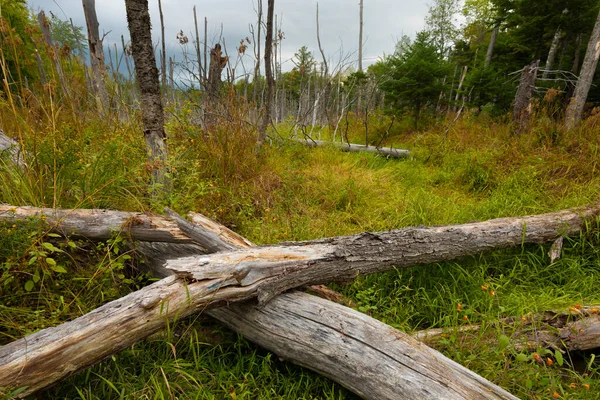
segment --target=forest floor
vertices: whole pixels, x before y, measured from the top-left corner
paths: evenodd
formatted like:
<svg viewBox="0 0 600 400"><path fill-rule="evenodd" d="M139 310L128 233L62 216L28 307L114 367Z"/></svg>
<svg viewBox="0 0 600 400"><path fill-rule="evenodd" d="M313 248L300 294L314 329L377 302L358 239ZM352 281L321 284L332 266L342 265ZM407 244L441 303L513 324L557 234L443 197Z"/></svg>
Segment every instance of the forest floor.
<svg viewBox="0 0 600 400"><path fill-rule="evenodd" d="M467 116L448 128L449 121L423 132L393 135L383 143L411 150L411 158L398 160L360 153L344 153L332 148L309 148L285 139L278 140L255 156L253 135L236 119L216 130L208 139L189 122L190 110L178 110L168 125L172 186L169 199L151 200L146 184L149 173L140 126L116 120L106 121L52 123L24 142L36 159L30 161L30 172L22 173L0 160L0 204L113 209L160 212L165 205L183 213L194 210L217 220L259 245L421 225L455 224L501 217L542 213L598 202L600 191L598 117L591 116L578 132L564 132L550 121L541 120L526 134L513 137L507 124L484 117ZM593 352L567 354L561 358L551 351L536 349L546 362L539 364L532 353L522 353L502 342L516 327L497 322L504 317L520 317L546 310L600 304L600 228L592 224L586 232L565 241L562 257L551 263L547 246L530 246L358 278L352 285L336 288L354 301L359 310L407 333L429 328L444 328L448 332L432 345L451 358L523 399L597 399L600 388L600 362ZM176 322L165 332L129 348L45 391L40 398L67 399L348 399L356 396L326 378L285 362L201 316ZM34 331L77 317L150 282L151 278L131 272L137 261L134 253L123 252L123 239L118 237L102 244L46 236L38 221L0 225L0 346ZM364 134L358 122L348 130L348 140L364 144ZM377 142L388 122L374 123L371 132ZM480 329L460 334L458 328L477 323ZM283 135L292 128L282 123L277 130Z"/></svg>

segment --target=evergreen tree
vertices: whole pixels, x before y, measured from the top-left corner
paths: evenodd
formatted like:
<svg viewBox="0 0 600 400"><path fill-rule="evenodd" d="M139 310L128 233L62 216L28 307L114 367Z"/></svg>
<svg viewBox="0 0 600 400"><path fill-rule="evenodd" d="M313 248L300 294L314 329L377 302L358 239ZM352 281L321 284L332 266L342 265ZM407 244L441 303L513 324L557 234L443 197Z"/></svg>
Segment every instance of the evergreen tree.
<svg viewBox="0 0 600 400"><path fill-rule="evenodd" d="M391 56L389 63L389 79L381 84L381 89L386 92L386 97L393 107L397 110L403 107L409 107L413 110L414 128L418 129L418 124L423 108L436 103L443 88L443 78L448 72L448 67L438 50L437 46L433 44L429 32L420 32L411 46L400 56Z"/></svg>

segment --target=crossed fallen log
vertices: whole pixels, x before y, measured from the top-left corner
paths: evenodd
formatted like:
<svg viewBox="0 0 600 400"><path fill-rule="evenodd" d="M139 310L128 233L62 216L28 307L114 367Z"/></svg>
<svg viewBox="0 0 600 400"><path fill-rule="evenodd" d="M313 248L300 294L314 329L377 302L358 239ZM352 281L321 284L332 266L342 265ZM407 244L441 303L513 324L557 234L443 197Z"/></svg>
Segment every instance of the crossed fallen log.
<svg viewBox="0 0 600 400"><path fill-rule="evenodd" d="M419 399L433 398L511 399L515 397L440 354L390 327L352 310L304 293L279 294L290 289L312 284L352 279L361 274L446 260L490 250L515 246L525 243L541 243L578 232L599 216L600 209L598 205L523 218L507 218L469 224L428 228L414 228L236 250L244 240L237 236L235 244L199 224L181 223L181 230L175 221L152 215L96 210L58 210L0 206L0 218L23 218L42 214L55 232L104 240L118 231L144 243L158 259L168 260L162 274L175 273L141 290L105 305L73 321L29 335L0 348L0 382L6 387L28 387L22 396L48 386L80 369L93 364L163 328L168 321L206 310L230 327L285 358L330 377L363 397L374 399L410 398ZM202 252L208 248L214 251L229 249L220 253L173 258L177 255ZM257 298L259 306L250 303L219 308L215 307ZM148 243L159 237L159 243Z"/></svg>

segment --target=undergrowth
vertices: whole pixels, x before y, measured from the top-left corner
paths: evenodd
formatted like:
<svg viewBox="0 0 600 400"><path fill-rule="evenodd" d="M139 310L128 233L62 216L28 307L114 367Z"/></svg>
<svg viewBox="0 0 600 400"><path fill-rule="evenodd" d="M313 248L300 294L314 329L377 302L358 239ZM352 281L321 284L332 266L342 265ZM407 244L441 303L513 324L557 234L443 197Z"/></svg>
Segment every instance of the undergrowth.
<svg viewBox="0 0 600 400"><path fill-rule="evenodd" d="M67 208L104 208L161 213L166 205L181 213L193 210L213 218L258 244L394 229L409 226L451 224L552 211L597 202L599 192L597 114L589 118L578 131L564 132L557 124L543 119L526 134L513 137L506 122L465 114L458 122L444 121L423 132L413 132L401 122L390 129L390 117L373 114L370 143L411 149L409 159L393 160L369 154L343 153L332 147L310 149L292 140L293 126L283 123L270 132L273 141L257 155L255 126L249 118L251 106L232 95L212 110L216 123L200 128L195 120L201 109L195 100L183 98L168 107L169 172L173 185L168 197L156 201L147 185L152 169L148 164L138 113L121 103L108 118L99 118L93 109L66 107L48 91L47 97L31 99L21 110L0 103L0 122L4 131L22 144L27 168L17 168L4 156L0 158L0 203ZM600 303L597 290L600 274L598 228L593 225L579 237L567 239L561 259L551 263L545 246L528 246L422 267L411 268L358 278L351 286L339 288L357 304L358 309L406 332L438 327L448 330L443 339L431 344L445 354L522 398L541 399L557 396L574 399L597 399L599 364L593 352L560 356L536 348L549 363L537 363L532 352L518 351L506 341L513 328L498 322L507 317L523 317L540 311ZM147 339L74 376L41 394L45 398L117 399L122 398L271 398L340 399L354 396L340 386L309 371L284 362L207 320L188 319L171 326L163 335ZM0 223L0 342L4 344L27 334L75 318L150 282L137 271L138 259L121 237L100 244L52 235L42 221ZM351 142L364 143L364 125L352 118L342 136ZM327 127L317 133L324 139L333 139L333 130ZM478 323L479 329L461 334L459 327Z"/></svg>

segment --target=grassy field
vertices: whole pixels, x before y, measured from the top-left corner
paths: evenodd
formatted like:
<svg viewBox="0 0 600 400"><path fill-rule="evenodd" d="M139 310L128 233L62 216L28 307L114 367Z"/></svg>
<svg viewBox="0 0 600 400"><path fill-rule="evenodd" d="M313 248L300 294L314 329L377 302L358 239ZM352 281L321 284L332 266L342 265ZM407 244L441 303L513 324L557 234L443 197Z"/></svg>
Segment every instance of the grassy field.
<svg viewBox="0 0 600 400"><path fill-rule="evenodd" d="M254 153L255 133L241 118L229 118L207 137L192 124L193 106L169 109L169 154L173 186L168 199L152 200L147 185L149 173L141 129L135 118L72 118L68 111L41 106L40 119L29 121L31 111L17 115L9 107L0 107L0 118L6 132L18 132L31 155L26 173L12 168L6 160L0 162L0 204L66 207L91 207L160 212L165 205L182 213L194 210L218 220L254 242L263 244L423 225L453 224L500 217L540 213L597 202L600 194L598 116L591 116L577 132L566 132L542 117L525 136L511 136L509 126L501 121L467 115L454 124L445 120L423 132L397 131L383 143L412 150L407 160L390 160L368 154L344 153L332 148L310 149L286 139L291 127L282 123L272 135L277 139L258 156ZM563 360L542 348L536 351L551 362L537 363L532 353L522 353L502 343L518 327L497 323L502 318L579 305L600 304L600 232L595 224L579 236L566 240L561 259L551 263L545 246L528 246L431 265L358 278L351 286L336 287L355 302L359 310L408 333L428 328L445 328L448 333L431 346L523 399L598 399L600 364L593 353L566 354ZM348 399L356 397L340 386L305 369L287 363L199 315L173 324L167 331L130 348L42 393L39 398L122 399ZM38 221L0 225L0 345L35 331L76 317L151 282L150 278L136 273L136 254L126 252L122 237L101 244L48 236ZM388 126L387 117L374 116L371 131L375 141ZM347 131L351 142L365 142L358 122ZM459 334L458 327L479 323L479 330ZM320 136L329 138L327 129Z"/></svg>

